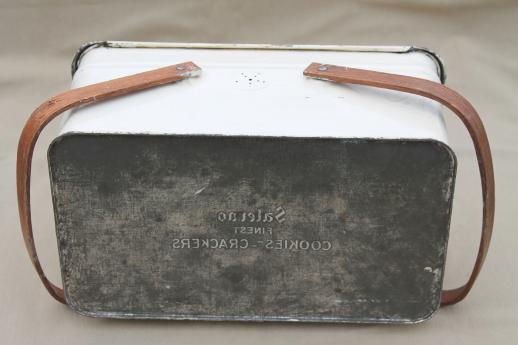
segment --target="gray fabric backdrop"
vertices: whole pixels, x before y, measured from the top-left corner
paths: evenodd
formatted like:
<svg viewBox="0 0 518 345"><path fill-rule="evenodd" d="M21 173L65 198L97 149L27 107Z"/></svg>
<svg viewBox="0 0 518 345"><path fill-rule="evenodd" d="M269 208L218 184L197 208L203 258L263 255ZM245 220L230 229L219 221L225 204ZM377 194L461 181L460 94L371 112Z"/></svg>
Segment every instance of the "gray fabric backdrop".
<svg viewBox="0 0 518 345"><path fill-rule="evenodd" d="M513 344L518 336L517 262L518 234L515 218L518 213L518 185L516 181L518 170L518 82L518 3L509 1L428 0L302 1L114 1L89 0L72 2L54 0L12 1L0 0L0 106L1 112L0 141L0 201L2 236L0 243L0 336L4 344L95 344L99 343L150 344L188 343L237 344L325 343L410 344ZM82 42L101 39L202 42L341 44L411 44L428 47L438 52L446 61L448 84L468 97L483 116L493 148L497 181L497 209L494 240L484 269L470 296L458 306L441 309L430 321L414 326L360 326L334 325L114 321L82 317L54 301L42 287L24 249L18 223L15 193L15 152L18 135L26 118L37 105L49 96L67 88L70 80L69 67L72 56ZM479 234L481 208L477 168L470 142L462 126L450 114L446 114L452 145L459 159L459 168L454 206L445 285L452 288L466 280L474 260ZM52 281L60 281L45 153L50 139L58 130L55 124L45 131L35 155L33 196L35 233L42 261Z"/></svg>

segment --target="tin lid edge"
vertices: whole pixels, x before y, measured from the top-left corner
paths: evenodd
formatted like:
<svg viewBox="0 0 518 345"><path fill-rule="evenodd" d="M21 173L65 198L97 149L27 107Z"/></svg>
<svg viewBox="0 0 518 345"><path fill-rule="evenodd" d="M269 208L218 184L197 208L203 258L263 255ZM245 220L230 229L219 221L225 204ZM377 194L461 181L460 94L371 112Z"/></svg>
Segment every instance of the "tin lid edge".
<svg viewBox="0 0 518 345"><path fill-rule="evenodd" d="M436 65L438 75L442 84L445 84L446 80L446 73L444 63L442 59L438 54L431 50L427 48L423 47L411 46L408 50L407 52L418 52L426 54L429 57L433 60Z"/></svg>
<svg viewBox="0 0 518 345"><path fill-rule="evenodd" d="M241 44L219 43L187 43L165 42L142 42L120 41L92 41L82 44L75 54L71 66L71 74L74 75L78 68L83 55L88 51L99 47L122 48L171 48L194 49L231 49L264 50L314 50L333 51L356 52L371 52L398 53L421 52L426 54L433 60L437 67L437 72L443 84L446 78L443 62L436 53L426 48L413 46L395 46L349 45L307 45L287 44L283 45L263 44Z"/></svg>

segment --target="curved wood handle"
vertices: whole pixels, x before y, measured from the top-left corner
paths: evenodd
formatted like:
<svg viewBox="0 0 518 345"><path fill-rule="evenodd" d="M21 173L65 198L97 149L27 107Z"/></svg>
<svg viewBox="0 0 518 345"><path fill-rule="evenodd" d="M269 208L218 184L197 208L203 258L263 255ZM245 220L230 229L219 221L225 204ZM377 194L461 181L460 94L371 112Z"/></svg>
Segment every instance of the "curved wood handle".
<svg viewBox="0 0 518 345"><path fill-rule="evenodd" d="M17 159L17 186L18 204L22 233L27 251L34 266L43 284L51 295L61 303L66 303L63 289L58 287L47 279L39 261L34 241L31 218L30 189L30 182L33 151L38 138L44 127L52 120L65 111L77 106L89 104L157 86L181 80L197 74L202 70L192 62L187 62L180 64L174 65L133 75L70 90L52 97L39 106L31 115L22 131L18 144Z"/></svg>
<svg viewBox="0 0 518 345"><path fill-rule="evenodd" d="M492 235L495 207L495 185L492 158L488 139L480 117L472 105L463 97L455 91L441 84L424 79L345 67L312 63L304 72L305 76L340 83L358 84L399 91L418 95L432 99L444 105L454 112L462 121L470 134L476 151L482 187L483 209L482 230L478 253L471 275L467 283L455 289L442 291L441 300L442 306L456 303L464 299L473 286L485 260Z"/></svg>

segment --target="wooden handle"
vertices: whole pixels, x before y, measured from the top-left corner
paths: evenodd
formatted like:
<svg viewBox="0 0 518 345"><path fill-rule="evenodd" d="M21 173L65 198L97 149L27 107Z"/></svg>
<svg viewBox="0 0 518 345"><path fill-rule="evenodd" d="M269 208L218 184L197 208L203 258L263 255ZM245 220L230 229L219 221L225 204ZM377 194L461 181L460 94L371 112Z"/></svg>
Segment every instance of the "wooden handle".
<svg viewBox="0 0 518 345"><path fill-rule="evenodd" d="M485 260L491 239L494 219L495 205L495 185L492 158L488 139L480 117L472 105L463 97L455 91L441 84L424 79L345 67L312 63L304 72L305 76L339 83L358 84L399 91L418 95L432 99L444 105L454 112L462 121L470 134L476 151L481 181L483 206L482 231L478 253L473 270L467 283L455 289L442 291L441 300L441 306L454 304L465 298L473 286Z"/></svg>
<svg viewBox="0 0 518 345"><path fill-rule="evenodd" d="M60 302L66 303L63 289L50 282L45 275L38 258L34 241L31 218L30 189L30 182L33 151L38 138L44 127L52 120L65 111L77 106L89 104L157 86L181 80L197 74L202 70L192 62L187 62L180 64L174 65L125 77L70 90L52 97L39 106L31 115L22 131L18 144L17 161L17 189L19 213L22 233L27 251L34 266L43 284L51 295Z"/></svg>

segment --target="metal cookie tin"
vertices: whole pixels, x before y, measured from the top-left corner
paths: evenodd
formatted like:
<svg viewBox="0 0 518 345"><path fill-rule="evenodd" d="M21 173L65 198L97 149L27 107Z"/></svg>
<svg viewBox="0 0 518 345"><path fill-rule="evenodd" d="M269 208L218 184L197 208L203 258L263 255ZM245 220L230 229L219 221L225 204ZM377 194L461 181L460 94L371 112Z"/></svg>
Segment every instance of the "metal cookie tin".
<svg viewBox="0 0 518 345"><path fill-rule="evenodd" d="M356 86L343 86L304 78L300 72L310 61L321 61L412 76L440 82L443 78L442 65L431 53L409 47L282 46L149 44L121 42L106 42L90 45L74 60L74 88L187 60L193 60L203 68L203 76L82 108L72 111L49 149L48 158L64 290L67 303L81 314L103 317L212 320L414 323L428 318L439 306L443 277L456 166L455 156L448 145L439 106L429 100L411 95Z"/></svg>

